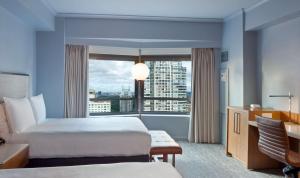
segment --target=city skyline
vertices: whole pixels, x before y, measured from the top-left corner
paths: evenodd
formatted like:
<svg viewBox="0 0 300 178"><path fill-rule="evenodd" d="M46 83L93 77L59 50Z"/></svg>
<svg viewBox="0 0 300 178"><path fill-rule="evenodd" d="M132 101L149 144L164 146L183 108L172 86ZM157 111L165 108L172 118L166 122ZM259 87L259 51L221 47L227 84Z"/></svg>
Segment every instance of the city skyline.
<svg viewBox="0 0 300 178"><path fill-rule="evenodd" d="M89 65L90 69L89 76L89 110L91 113L112 112L135 112L137 108L135 94L135 83L131 73L134 62L128 61L93 60L89 60ZM149 68L150 73L148 77L144 82L144 98L145 96L143 110L146 111L188 112L190 108L189 92L191 84L191 61L145 61L145 63ZM146 99L150 97L169 97L173 99L168 100L154 99L156 100ZM174 99L174 98L178 98L178 100Z"/></svg>
<svg viewBox="0 0 300 178"><path fill-rule="evenodd" d="M102 92L122 93L122 88L129 88L134 93L134 78L132 77L131 70L135 62L127 61L122 61L100 60L89 60L89 89L93 89L97 92L101 91ZM187 76L186 77L187 92L190 92L191 88L191 61L182 61L182 65L187 68L186 69Z"/></svg>

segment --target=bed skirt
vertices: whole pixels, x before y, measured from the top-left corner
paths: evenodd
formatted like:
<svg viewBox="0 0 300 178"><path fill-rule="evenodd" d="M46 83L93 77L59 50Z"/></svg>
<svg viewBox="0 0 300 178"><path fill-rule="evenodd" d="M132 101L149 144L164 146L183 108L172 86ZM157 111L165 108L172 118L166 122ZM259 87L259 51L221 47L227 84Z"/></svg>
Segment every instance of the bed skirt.
<svg viewBox="0 0 300 178"><path fill-rule="evenodd" d="M96 164L106 164L110 163L131 162L149 162L149 155L138 155L136 156L123 156L103 157L83 157L63 158L38 158L30 159L26 167L30 168L39 167L46 167L67 166L81 165Z"/></svg>

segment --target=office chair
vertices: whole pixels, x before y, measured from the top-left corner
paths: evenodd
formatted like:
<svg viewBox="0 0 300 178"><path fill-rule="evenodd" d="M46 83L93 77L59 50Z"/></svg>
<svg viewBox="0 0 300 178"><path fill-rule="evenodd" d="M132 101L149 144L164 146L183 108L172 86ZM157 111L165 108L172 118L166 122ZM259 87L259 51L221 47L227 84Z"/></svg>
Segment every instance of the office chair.
<svg viewBox="0 0 300 178"><path fill-rule="evenodd" d="M283 121L257 116L256 117L259 133L259 141L258 146L260 151L265 154L271 158L276 160L285 164L287 166L282 170L286 177L290 176L293 178L298 178L298 173L300 170L300 154L290 150L289 140L286 131L284 123Z"/></svg>

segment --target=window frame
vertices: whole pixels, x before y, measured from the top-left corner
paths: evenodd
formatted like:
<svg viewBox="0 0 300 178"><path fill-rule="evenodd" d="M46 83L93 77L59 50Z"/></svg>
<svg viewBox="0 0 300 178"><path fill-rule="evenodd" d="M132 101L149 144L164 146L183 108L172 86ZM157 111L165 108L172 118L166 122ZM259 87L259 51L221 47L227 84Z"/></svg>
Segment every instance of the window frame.
<svg viewBox="0 0 300 178"><path fill-rule="evenodd" d="M139 60L139 56L121 55L104 54L90 53L89 55L89 59L87 60L98 60L119 61L129 61L136 62L134 63L140 62L144 63L146 61L191 61L191 55L184 54L168 55L143 55L141 56L142 60ZM185 112L167 111L144 111L144 101L147 100L164 100L189 101L188 98L184 98L164 97L145 97L144 94L144 81L141 81L141 92L142 90L141 99L142 109L141 114L156 114L177 115L187 115L191 113L189 111ZM134 100L134 107L132 112L106 112L90 113L89 112L90 116L112 115L133 115L138 114L138 105L137 107L138 99L138 80L134 80L135 86L134 97L127 98L122 100Z"/></svg>

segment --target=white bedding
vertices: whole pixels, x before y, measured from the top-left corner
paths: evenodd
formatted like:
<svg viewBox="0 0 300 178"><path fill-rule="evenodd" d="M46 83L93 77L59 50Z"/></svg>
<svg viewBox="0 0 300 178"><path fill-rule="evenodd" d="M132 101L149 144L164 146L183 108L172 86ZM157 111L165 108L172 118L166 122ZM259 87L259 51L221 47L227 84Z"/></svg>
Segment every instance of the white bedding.
<svg viewBox="0 0 300 178"><path fill-rule="evenodd" d="M29 128L19 134L8 135L5 139L10 143L28 143L30 146L30 158L53 158L76 157L86 157L121 156L125 156L148 155L151 147L151 137L143 123L138 118L132 117L111 117L88 118L74 119L49 119L35 126Z"/></svg>
<svg viewBox="0 0 300 178"><path fill-rule="evenodd" d="M64 167L42 168L36 168L18 169L4 170L0 170L0 178L181 178L180 174L176 170L171 164L155 162L156 163L122 163L112 164L96 165L76 166Z"/></svg>

